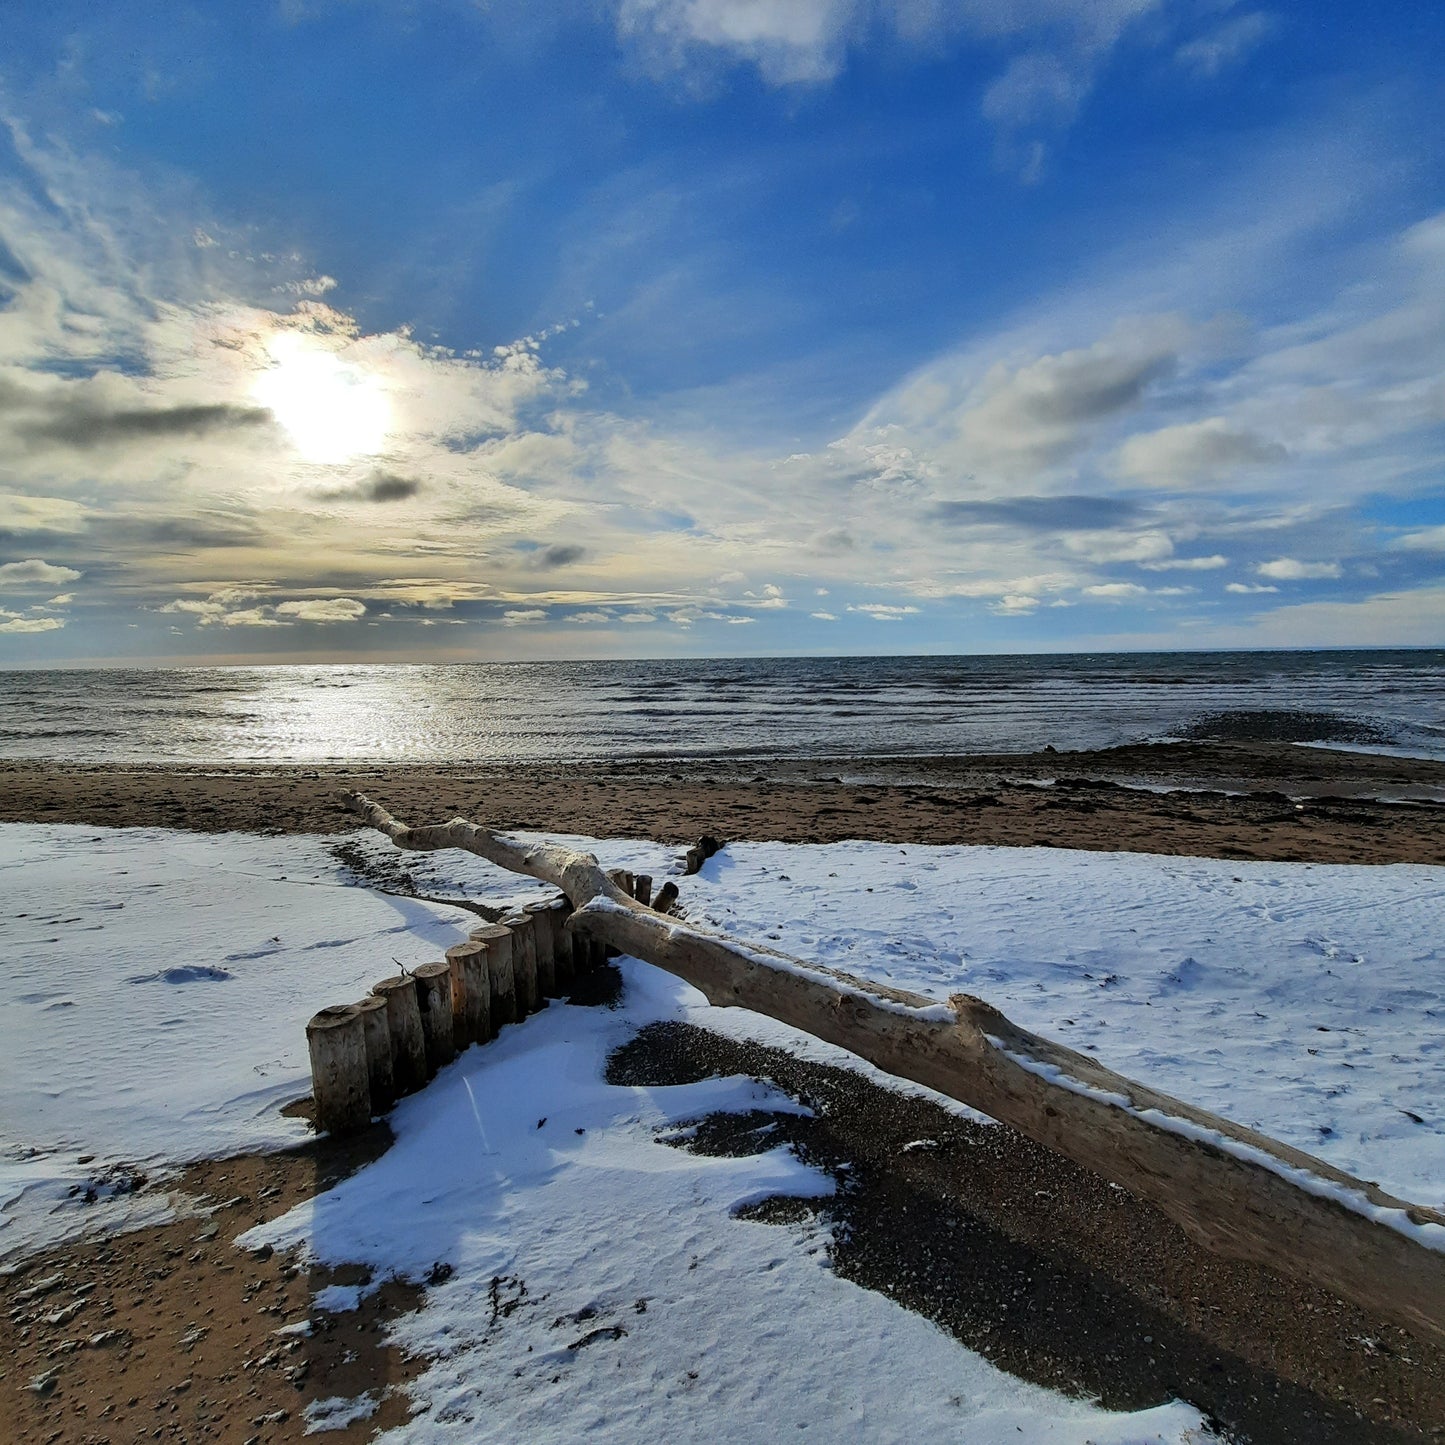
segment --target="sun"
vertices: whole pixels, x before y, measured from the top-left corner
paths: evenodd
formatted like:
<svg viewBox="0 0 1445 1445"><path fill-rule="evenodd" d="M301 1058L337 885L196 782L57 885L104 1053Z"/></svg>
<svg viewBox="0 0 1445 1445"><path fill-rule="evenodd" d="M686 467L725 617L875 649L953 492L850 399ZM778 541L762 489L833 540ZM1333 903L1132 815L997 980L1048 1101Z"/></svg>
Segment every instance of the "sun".
<svg viewBox="0 0 1445 1445"><path fill-rule="evenodd" d="M379 378L365 369L345 362L301 335L279 335L267 342L272 363L251 388L255 399L272 412L304 459L314 463L342 463L381 452L393 420L388 395Z"/></svg>

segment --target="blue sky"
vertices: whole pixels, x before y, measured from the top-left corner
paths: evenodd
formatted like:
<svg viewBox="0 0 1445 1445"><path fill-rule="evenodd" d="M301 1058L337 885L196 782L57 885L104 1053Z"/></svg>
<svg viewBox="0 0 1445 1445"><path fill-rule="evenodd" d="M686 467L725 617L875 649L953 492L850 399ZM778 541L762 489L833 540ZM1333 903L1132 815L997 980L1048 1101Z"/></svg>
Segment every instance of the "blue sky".
<svg viewBox="0 0 1445 1445"><path fill-rule="evenodd" d="M0 85L0 666L95 662L1400 645L1445 643L1445 15L1436 4L1255 6L1212 0L518 0L295 0L246 6L91 3L11 8Z"/></svg>

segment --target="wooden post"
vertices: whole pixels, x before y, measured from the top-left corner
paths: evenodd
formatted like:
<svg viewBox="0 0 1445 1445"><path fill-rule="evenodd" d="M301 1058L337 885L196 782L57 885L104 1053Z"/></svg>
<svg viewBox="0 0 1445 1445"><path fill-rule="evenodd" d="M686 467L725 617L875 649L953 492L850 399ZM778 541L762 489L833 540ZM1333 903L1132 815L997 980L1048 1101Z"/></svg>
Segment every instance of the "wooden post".
<svg viewBox="0 0 1445 1445"><path fill-rule="evenodd" d="M640 874L635 875L633 896L636 901L646 906L651 906L652 886L653 881L651 875Z"/></svg>
<svg viewBox="0 0 1445 1445"><path fill-rule="evenodd" d="M555 948L553 934L551 901L550 900L526 904L523 909L533 920L539 1002L557 997Z"/></svg>
<svg viewBox="0 0 1445 1445"><path fill-rule="evenodd" d="M679 890L676 882L668 881L662 885L652 906L657 912L666 914L671 911L679 896Z"/></svg>
<svg viewBox="0 0 1445 1445"><path fill-rule="evenodd" d="M467 942L448 949L446 956L452 971L454 1042L462 1049L472 1043L486 1043L491 1036L490 1019L490 988L487 943L470 937Z"/></svg>
<svg viewBox="0 0 1445 1445"><path fill-rule="evenodd" d="M324 1132L343 1133L365 1128L371 1119L367 1055L362 1015L355 1005L324 1007L305 1026L311 1065L317 1129Z"/></svg>
<svg viewBox="0 0 1445 1445"><path fill-rule="evenodd" d="M386 1000L388 1026L391 1042L394 1084L398 1097L423 1087L427 1080L426 1054L415 977L409 974L388 977L375 985L372 993Z"/></svg>
<svg viewBox="0 0 1445 1445"><path fill-rule="evenodd" d="M501 1027L516 1021L518 1016L517 1009L511 931L497 923L473 928L470 935L472 940L486 944L490 999L489 1022L490 1036L494 1037Z"/></svg>
<svg viewBox="0 0 1445 1445"><path fill-rule="evenodd" d="M426 1057L427 1076L431 1076L455 1057L450 968L446 962L432 962L421 965L414 971Z"/></svg>
<svg viewBox="0 0 1445 1445"><path fill-rule="evenodd" d="M684 869L684 876L694 875L700 871L705 860L704 854L700 848L693 846L688 849L685 856Z"/></svg>
<svg viewBox="0 0 1445 1445"><path fill-rule="evenodd" d="M519 1020L538 1010L536 941L532 916L519 910L508 914L500 921L512 933L512 953L517 1013Z"/></svg>
<svg viewBox="0 0 1445 1445"><path fill-rule="evenodd" d="M570 994L575 977L574 948L573 935L566 930L565 923L572 910L571 903L564 895L552 900L550 904L555 967L555 979L558 996L564 997Z"/></svg>
<svg viewBox="0 0 1445 1445"><path fill-rule="evenodd" d="M452 1021L452 1032L453 1044L456 1051L464 1049L470 1041L466 1036L466 991L467 987L464 965L461 960L454 958L450 947L443 956L448 968L448 990Z"/></svg>
<svg viewBox="0 0 1445 1445"><path fill-rule="evenodd" d="M386 1000L374 994L359 1001L355 1006L361 1014L367 1059L369 1089L372 1113L384 1114L396 1102L391 1040Z"/></svg>

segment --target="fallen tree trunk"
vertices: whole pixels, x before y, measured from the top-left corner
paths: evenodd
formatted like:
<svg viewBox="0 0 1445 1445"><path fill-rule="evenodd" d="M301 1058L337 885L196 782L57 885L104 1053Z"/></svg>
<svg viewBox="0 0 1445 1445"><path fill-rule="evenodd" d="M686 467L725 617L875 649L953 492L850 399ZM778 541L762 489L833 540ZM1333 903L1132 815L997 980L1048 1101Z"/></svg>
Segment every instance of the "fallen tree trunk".
<svg viewBox="0 0 1445 1445"><path fill-rule="evenodd" d="M983 1000L960 993L946 1004L713 934L657 912L628 897L591 855L550 844L525 845L460 818L439 825L410 828L358 793L347 806L402 848L427 851L455 847L562 889L576 909L567 925L689 981L715 1005L748 1007L851 1051L883 1069L979 1109L1149 1201L1206 1247L1222 1255L1249 1260L1335 1292L1375 1314L1445 1341L1445 1214L1396 1199L1310 1155L1118 1075L1091 1058L1020 1028Z"/></svg>

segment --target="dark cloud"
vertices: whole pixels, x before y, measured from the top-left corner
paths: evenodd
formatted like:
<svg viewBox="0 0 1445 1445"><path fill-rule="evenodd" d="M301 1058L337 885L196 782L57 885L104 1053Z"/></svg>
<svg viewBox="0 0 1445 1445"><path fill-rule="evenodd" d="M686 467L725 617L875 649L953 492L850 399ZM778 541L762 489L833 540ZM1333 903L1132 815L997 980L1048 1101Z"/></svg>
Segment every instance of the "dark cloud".
<svg viewBox="0 0 1445 1445"><path fill-rule="evenodd" d="M22 422L15 428L19 438L33 446L61 446L81 451L112 444L182 437L199 437L226 430L246 429L272 424L273 418L269 409L221 404L198 404L163 408L104 410L75 406L59 408L43 419ZM0 405L10 399L0 396Z"/></svg>
<svg viewBox="0 0 1445 1445"><path fill-rule="evenodd" d="M361 480L343 487L324 490L314 494L325 500L385 503L409 499L419 493L424 486L420 480L393 473L377 470Z"/></svg>
<svg viewBox="0 0 1445 1445"><path fill-rule="evenodd" d="M389 473L377 472L363 485L363 491L369 500L380 502L386 502L406 499L416 495L421 489L422 485L419 480Z"/></svg>
<svg viewBox="0 0 1445 1445"><path fill-rule="evenodd" d="M543 549L535 556L534 565L540 568L550 570L570 566L582 560L586 549L578 545L554 545Z"/></svg>
<svg viewBox="0 0 1445 1445"><path fill-rule="evenodd" d="M195 516L152 520L135 518L119 519L114 528L127 538L148 546L167 548L228 548L260 545L268 541L268 534L250 518L225 514L203 514Z"/></svg>
<svg viewBox="0 0 1445 1445"><path fill-rule="evenodd" d="M1023 496L1000 500L944 502L933 508L931 515L937 521L952 525L980 525L1007 526L1037 532L1106 530L1136 523L1141 519L1142 509L1131 501L1081 495Z"/></svg>

